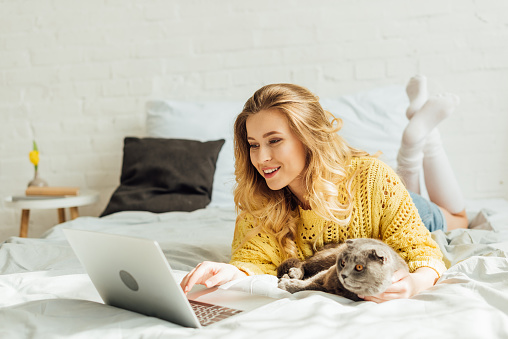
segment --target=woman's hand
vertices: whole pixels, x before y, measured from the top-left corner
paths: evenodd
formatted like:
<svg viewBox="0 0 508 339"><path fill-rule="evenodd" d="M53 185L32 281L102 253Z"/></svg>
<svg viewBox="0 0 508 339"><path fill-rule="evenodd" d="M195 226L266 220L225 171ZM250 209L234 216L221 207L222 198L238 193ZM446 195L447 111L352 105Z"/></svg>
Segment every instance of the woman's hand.
<svg viewBox="0 0 508 339"><path fill-rule="evenodd" d="M185 294L189 292L195 284L202 284L209 288L217 285L221 285L233 280L247 276L248 275L241 271L236 267L229 264L205 261L199 264L183 278L180 284Z"/></svg>
<svg viewBox="0 0 508 339"><path fill-rule="evenodd" d="M408 273L400 270L395 273L392 279L392 284L383 292L374 296L358 296L367 301L373 301L377 303L381 303L387 301L397 299L408 298L419 293L420 292L433 286L438 279L438 275L433 269L426 267L418 268L414 273Z"/></svg>

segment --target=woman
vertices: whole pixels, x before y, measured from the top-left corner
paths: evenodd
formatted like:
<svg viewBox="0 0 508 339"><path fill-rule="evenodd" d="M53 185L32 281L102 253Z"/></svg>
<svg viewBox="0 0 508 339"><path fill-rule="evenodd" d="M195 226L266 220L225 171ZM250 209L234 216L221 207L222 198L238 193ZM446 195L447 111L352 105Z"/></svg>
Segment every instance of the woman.
<svg viewBox="0 0 508 339"><path fill-rule="evenodd" d="M336 133L340 128L341 122L322 109L317 97L304 88L289 84L276 84L262 87L248 100L235 122L235 170L237 185L234 193L238 214L234 238L232 259L229 264L204 262L195 267L182 281L181 286L186 293L197 283L212 287L247 275L262 274L275 274L277 266L288 257L305 258L313 254L315 250L330 242L342 242L349 238L369 237L381 239L396 250L408 263L411 273L396 272L392 284L385 292L375 296L362 296L366 300L381 302L398 298L407 298L434 285L445 268L440 250L421 220L408 192L394 171L382 162L362 151L352 148Z"/></svg>

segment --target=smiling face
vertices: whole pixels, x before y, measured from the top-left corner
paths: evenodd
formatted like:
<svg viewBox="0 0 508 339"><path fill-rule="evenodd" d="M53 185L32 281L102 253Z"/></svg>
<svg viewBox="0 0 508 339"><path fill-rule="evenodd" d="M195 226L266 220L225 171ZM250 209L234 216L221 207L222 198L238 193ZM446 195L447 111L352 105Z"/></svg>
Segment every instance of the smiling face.
<svg viewBox="0 0 508 339"><path fill-rule="evenodd" d="M306 151L304 146L291 129L285 115L276 109L270 109L264 110L248 117L246 121L247 136L250 147L250 158L252 165L256 168L260 175L264 177L268 186L272 190L279 190L288 186L302 203L305 191L302 175L306 165Z"/></svg>

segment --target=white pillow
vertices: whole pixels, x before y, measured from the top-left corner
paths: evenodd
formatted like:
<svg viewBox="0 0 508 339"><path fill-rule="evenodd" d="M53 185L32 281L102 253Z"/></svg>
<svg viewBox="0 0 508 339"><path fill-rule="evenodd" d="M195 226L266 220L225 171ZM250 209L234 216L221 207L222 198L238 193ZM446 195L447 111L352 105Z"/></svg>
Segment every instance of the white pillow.
<svg viewBox="0 0 508 339"><path fill-rule="evenodd" d="M373 154L380 150L383 154L379 158L396 170L396 159L403 131L408 122L405 113L409 103L404 86L388 86L341 97L337 99L323 99L319 101L324 109L343 120L343 127L338 133L351 145Z"/></svg>
<svg viewBox="0 0 508 339"><path fill-rule="evenodd" d="M234 171L233 125L236 117L243 109L243 103L239 102L189 102L162 100L151 100L146 103L147 117L147 136L152 137L189 139L203 141L225 139L225 143L220 151L217 163L212 192L212 198L209 207L229 207L234 206L233 193L233 187L235 182Z"/></svg>
<svg viewBox="0 0 508 339"><path fill-rule="evenodd" d="M151 100L146 103L147 117L147 136L155 137L190 139L204 141L215 140L223 138L226 142L219 154L214 180L211 203L208 207L229 207L234 206L233 195L233 187L235 182L234 173L233 128L235 118L242 110L244 102L217 102L205 101L187 102L167 100ZM400 144L402 132L407 123L405 112L408 102L403 86L389 86L342 97L335 99L322 99L321 103L324 108L343 120L344 124L339 133L352 145L373 154L379 150L384 153L380 158L394 168L396 168L396 157Z"/></svg>

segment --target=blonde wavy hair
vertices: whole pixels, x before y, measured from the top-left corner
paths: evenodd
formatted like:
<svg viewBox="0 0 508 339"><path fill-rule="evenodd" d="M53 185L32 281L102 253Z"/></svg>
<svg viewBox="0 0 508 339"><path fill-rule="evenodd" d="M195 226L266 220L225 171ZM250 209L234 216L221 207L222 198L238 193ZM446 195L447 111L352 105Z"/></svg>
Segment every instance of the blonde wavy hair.
<svg viewBox="0 0 508 339"><path fill-rule="evenodd" d="M271 84L260 88L245 104L242 112L237 116L234 126L235 169L236 183L234 191L234 198L239 220L247 214L251 214L255 222L254 227L237 249L260 231L272 235L276 238L283 253L283 257L297 257L297 250L294 240L296 236L296 219L298 215L298 200L287 187L273 192L250 161L250 148L247 139L246 121L251 116L263 110L276 109L285 115L292 131L303 144L306 151L306 166L303 175L306 191L305 198L314 212L323 218L343 226L348 224L351 216L353 195L351 189L352 176L348 180L348 167L353 157L365 156L369 153L351 147L337 132L342 128L342 121L323 109L317 97L306 88L292 84ZM346 192L338 192L341 183L345 184ZM345 199L339 199L340 194Z"/></svg>

